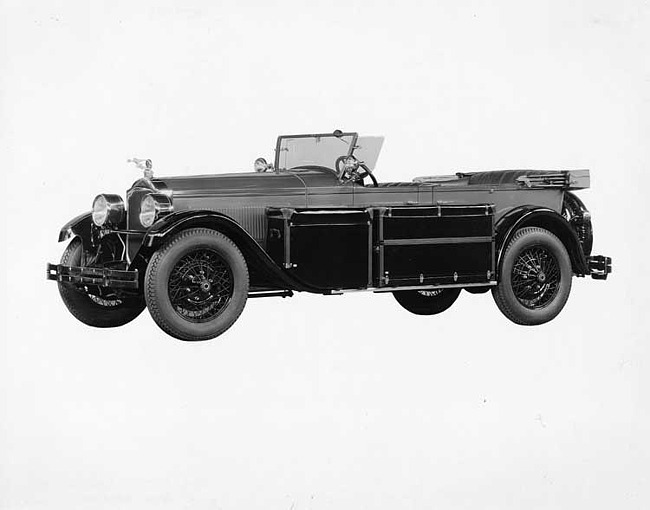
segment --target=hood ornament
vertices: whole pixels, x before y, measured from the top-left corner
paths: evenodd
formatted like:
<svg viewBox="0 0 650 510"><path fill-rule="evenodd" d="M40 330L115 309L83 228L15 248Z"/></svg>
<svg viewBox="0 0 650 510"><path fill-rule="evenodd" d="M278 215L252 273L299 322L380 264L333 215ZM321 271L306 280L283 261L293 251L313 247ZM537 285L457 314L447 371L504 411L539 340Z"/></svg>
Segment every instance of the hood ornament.
<svg viewBox="0 0 650 510"><path fill-rule="evenodd" d="M151 159L132 158L127 160L127 163L134 163L138 169L143 170L144 177L147 179L151 179L153 176L152 163Z"/></svg>

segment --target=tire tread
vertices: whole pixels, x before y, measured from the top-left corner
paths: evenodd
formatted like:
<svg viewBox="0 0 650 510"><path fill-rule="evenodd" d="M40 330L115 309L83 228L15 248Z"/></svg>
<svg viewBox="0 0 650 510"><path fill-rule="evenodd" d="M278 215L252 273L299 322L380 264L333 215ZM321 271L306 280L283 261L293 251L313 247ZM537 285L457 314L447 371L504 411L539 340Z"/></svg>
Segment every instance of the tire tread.
<svg viewBox="0 0 650 510"><path fill-rule="evenodd" d="M520 314L513 305L515 304L508 299L501 284L492 288L493 299L502 313L511 321L516 324L527 326L542 324L551 320L561 311L568 298L571 286L571 277L569 277L568 284L568 289L564 298L564 302L560 305L557 313L548 319L541 321ZM540 227L524 227L515 232L506 249L503 256L505 260L516 241L525 236L536 233L541 233L549 236L557 242L563 248L566 260L569 260L569 268L570 266L570 260L566 249L561 241L556 235L549 231Z"/></svg>
<svg viewBox="0 0 650 510"><path fill-rule="evenodd" d="M59 281L59 291L64 303L72 315L81 322L91 327L104 328L118 327L127 324L136 318L145 308L144 298L135 299L118 307L112 308L103 307L90 299L87 294L73 284ZM63 265L76 265L75 259L77 250L82 250L82 244L80 238L75 238L68 244L59 262Z"/></svg>
<svg viewBox="0 0 650 510"><path fill-rule="evenodd" d="M183 340L188 340L187 336L184 332L173 326L166 318L160 307L156 298L156 277L161 263L165 258L168 253L175 245L189 237L200 235L214 236L224 241L244 260L244 258L236 244L229 238L223 234L215 230L207 228L191 228L180 232L172 237L163 247L155 252L151 258L148 264L145 276L145 297L148 309L153 319L160 328L166 333L175 338ZM191 339L197 341L208 340L220 335L230 328L239 317L243 311L243 305L235 317L223 328L217 331L216 334L200 335L196 335ZM244 262L245 280L245 285L247 290L249 282L249 273L246 265Z"/></svg>

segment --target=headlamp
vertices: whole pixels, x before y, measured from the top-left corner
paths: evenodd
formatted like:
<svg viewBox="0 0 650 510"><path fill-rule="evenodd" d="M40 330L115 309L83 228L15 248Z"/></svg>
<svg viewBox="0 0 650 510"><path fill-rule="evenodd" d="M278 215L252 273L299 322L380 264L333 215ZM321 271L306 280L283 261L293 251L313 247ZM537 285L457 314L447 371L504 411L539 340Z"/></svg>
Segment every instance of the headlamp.
<svg viewBox="0 0 650 510"><path fill-rule="evenodd" d="M174 211L170 198L166 195L158 193L145 195L140 204L140 212L139 216L140 222L144 227L149 228L158 219Z"/></svg>
<svg viewBox="0 0 650 510"><path fill-rule="evenodd" d="M125 211L124 202L119 195L111 194L101 194L96 197L93 202L92 213L92 219L94 224L99 227L107 225L118 226L123 219Z"/></svg>

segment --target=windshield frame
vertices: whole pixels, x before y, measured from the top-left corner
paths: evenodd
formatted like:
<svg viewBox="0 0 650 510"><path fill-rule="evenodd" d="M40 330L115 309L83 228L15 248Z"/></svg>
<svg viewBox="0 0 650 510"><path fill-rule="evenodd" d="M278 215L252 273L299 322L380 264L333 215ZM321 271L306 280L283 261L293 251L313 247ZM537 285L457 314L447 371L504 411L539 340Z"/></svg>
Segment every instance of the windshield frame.
<svg viewBox="0 0 650 510"><path fill-rule="evenodd" d="M275 149L274 168L278 171L291 171L295 169L306 168L310 165L301 168L300 166L281 170L279 165L282 141L286 139L322 138L334 138L351 137L351 141L349 145L347 156L351 155L357 147L357 141L359 137L358 132L339 132L335 133L323 133L309 134L287 135L278 136ZM336 173L336 169L318 166L318 168L325 169ZM312 165L310 168L314 168Z"/></svg>

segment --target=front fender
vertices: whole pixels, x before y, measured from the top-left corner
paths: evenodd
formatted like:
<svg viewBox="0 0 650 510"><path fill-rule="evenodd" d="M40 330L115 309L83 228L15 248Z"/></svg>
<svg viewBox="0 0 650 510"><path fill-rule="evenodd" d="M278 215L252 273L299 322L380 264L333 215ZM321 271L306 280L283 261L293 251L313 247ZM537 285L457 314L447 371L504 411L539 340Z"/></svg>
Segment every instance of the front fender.
<svg viewBox="0 0 650 510"><path fill-rule="evenodd" d="M62 242L66 240L77 236L81 238L83 244L86 245L91 241L92 223L92 212L86 212L76 217L65 224L60 230L58 242Z"/></svg>
<svg viewBox="0 0 650 510"><path fill-rule="evenodd" d="M555 234L563 243L570 257L573 271L576 275L583 276L589 273L588 264L579 239L575 231L565 218L552 209L529 206L523 206L507 213L496 225L497 273L500 274L505 251L510 241L518 229L533 226L543 228Z"/></svg>
<svg viewBox="0 0 650 510"><path fill-rule="evenodd" d="M183 230L200 227L211 228L217 226L231 237L232 233L238 239L242 239L247 246L251 241L258 246L259 245L244 229L240 224L230 217L220 212L208 210L193 210L191 211L183 211L170 214L157 221L146 233L142 242L143 246L155 250L159 248L167 238Z"/></svg>
<svg viewBox="0 0 650 510"><path fill-rule="evenodd" d="M144 236L139 254L147 258L169 238L180 231L190 228L208 228L216 230L229 237L237 246L243 254L250 269L264 276L266 280L282 289L287 289L320 293L325 290L308 285L282 270L271 258L255 239L235 220L221 212L206 210L184 211L170 214L155 223Z"/></svg>

